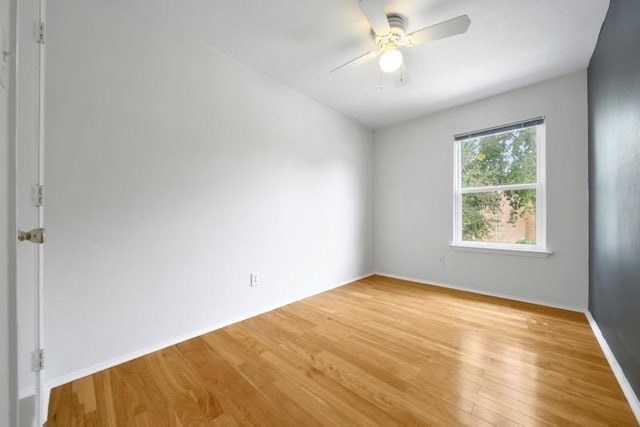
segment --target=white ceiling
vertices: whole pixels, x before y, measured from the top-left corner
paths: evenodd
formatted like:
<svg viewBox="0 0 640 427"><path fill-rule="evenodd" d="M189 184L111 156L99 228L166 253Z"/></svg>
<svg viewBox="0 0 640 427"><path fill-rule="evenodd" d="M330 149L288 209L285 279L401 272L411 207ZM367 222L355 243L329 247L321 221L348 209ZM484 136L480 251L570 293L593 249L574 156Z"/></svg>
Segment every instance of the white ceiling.
<svg viewBox="0 0 640 427"><path fill-rule="evenodd" d="M169 18L178 30L299 91L373 129L380 128L452 106L461 104L558 76L587 67L609 4L607 0L382 0L386 12L400 13L407 18L410 32L465 13L471 18L468 33L405 50L405 58L410 83L398 89L392 81L385 81L384 90L380 89L381 74L376 60L331 74L328 71L352 58L375 48L372 36L356 0L189 0L175 2L158 9L160 2L151 2L152 8Z"/></svg>

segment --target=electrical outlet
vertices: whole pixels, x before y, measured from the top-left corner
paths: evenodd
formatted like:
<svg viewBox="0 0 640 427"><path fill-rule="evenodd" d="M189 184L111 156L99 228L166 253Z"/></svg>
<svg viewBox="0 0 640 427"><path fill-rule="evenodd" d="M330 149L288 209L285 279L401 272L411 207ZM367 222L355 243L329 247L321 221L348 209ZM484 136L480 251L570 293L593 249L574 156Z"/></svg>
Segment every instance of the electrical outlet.
<svg viewBox="0 0 640 427"><path fill-rule="evenodd" d="M259 285L259 278L257 273L251 273L250 276L250 285L251 287L255 287Z"/></svg>
<svg viewBox="0 0 640 427"><path fill-rule="evenodd" d="M438 264L441 265L445 265L445 256L443 255L438 255L437 260Z"/></svg>

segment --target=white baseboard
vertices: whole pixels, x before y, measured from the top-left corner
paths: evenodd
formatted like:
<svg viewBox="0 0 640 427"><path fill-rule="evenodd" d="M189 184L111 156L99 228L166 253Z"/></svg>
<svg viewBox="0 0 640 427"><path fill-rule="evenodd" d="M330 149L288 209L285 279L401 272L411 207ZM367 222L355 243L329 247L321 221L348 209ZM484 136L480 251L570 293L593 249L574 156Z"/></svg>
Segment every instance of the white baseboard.
<svg viewBox="0 0 640 427"><path fill-rule="evenodd" d="M640 402L624 373L602 333L597 323L590 312L586 310L585 314L589 323L598 342L628 402L639 424L640 424Z"/></svg>
<svg viewBox="0 0 640 427"><path fill-rule="evenodd" d="M107 360L89 367L81 369L59 377L50 380L45 383L44 399L48 402L51 389L68 383L118 365L171 346L205 334L230 325L265 313L295 302L362 279L370 276L374 273L370 273L330 286L323 290L311 293L300 298L271 306L254 312L213 324L208 326L158 343L118 357ZM45 407L48 412L48 405ZM31 395L35 394L32 390Z"/></svg>
<svg viewBox="0 0 640 427"><path fill-rule="evenodd" d="M535 300L497 292L492 292L471 288L441 283L408 277L395 275L382 272L376 272L374 274L391 278L413 282L420 284L431 285L439 287L463 291L478 294L506 299L521 302L539 305L571 311L584 313L586 311L586 307L582 307L551 303L547 301Z"/></svg>

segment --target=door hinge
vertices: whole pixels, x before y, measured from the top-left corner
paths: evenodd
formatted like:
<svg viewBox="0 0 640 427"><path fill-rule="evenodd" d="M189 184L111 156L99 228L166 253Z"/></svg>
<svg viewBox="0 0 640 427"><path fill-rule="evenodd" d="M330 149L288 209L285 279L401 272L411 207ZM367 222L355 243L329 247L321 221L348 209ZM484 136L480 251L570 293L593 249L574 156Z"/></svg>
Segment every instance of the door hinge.
<svg viewBox="0 0 640 427"><path fill-rule="evenodd" d="M34 39L37 43L44 44L46 39L45 36L45 23L43 22L36 22L34 25Z"/></svg>
<svg viewBox="0 0 640 427"><path fill-rule="evenodd" d="M39 349L33 353L33 369L35 372L39 372L43 370L44 368L44 349Z"/></svg>
<svg viewBox="0 0 640 427"><path fill-rule="evenodd" d="M39 207L44 205L44 185L35 185L34 188L34 206Z"/></svg>

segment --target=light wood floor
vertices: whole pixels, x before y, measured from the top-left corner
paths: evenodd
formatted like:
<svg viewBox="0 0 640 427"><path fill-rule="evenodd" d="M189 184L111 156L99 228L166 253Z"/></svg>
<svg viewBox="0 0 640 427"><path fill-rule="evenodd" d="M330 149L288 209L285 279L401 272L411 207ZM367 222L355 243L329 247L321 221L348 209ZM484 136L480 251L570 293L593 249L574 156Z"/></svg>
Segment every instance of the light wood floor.
<svg viewBox="0 0 640 427"><path fill-rule="evenodd" d="M212 426L419 425L487 425L637 426L634 417L583 315L581 314L374 276L182 343L54 389L51 394L48 427L85 425L112 426Z"/></svg>

